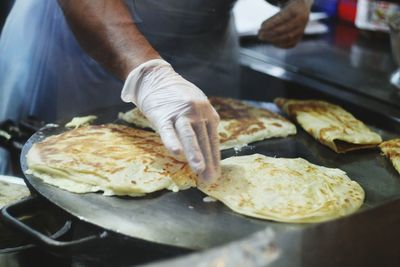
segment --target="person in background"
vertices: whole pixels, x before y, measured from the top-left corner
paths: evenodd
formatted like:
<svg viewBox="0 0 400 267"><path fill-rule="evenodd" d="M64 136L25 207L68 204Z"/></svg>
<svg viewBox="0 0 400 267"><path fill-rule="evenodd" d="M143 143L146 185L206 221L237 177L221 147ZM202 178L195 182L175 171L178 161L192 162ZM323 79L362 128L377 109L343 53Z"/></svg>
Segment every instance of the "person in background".
<svg viewBox="0 0 400 267"><path fill-rule="evenodd" d="M220 118L207 99L208 94L233 97L237 97L239 92L238 37L235 30L231 13L235 0L52 0L17 0L6 22L0 41L0 121L7 119L19 120L31 114L45 121L53 121L62 117L71 117L101 107L109 107L119 104L121 100L135 104L156 128L166 148L175 155L184 155L192 168L203 179L209 181L218 176L220 155L217 128ZM290 0L285 3L280 12L262 24L258 35L259 39L283 48L293 47L301 38L309 16L311 0Z"/></svg>

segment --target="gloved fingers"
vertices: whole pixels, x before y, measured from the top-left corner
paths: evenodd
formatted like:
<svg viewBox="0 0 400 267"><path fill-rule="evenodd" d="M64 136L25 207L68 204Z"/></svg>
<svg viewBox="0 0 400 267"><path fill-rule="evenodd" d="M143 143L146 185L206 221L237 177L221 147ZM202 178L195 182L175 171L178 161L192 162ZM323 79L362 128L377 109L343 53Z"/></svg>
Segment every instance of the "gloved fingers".
<svg viewBox="0 0 400 267"><path fill-rule="evenodd" d="M211 144L207 128L206 123L209 123L205 120L204 120L192 124L193 129L196 134L199 145L205 162L205 170L200 174L200 178L204 181L211 181L214 177L215 179L215 165L219 163L218 162L214 162L214 158L212 154Z"/></svg>
<svg viewBox="0 0 400 267"><path fill-rule="evenodd" d="M219 118L219 116L217 120L210 120L207 124L207 130L209 137L211 149L211 153L213 160L215 171L215 177L218 177L220 174L220 147L218 131Z"/></svg>
<svg viewBox="0 0 400 267"><path fill-rule="evenodd" d="M187 160L192 169L198 174L202 173L205 168L205 162L198 142L197 137L188 118L184 117L179 117L175 123L175 128L181 143Z"/></svg>
<svg viewBox="0 0 400 267"><path fill-rule="evenodd" d="M183 151L181 143L179 140L172 122L168 121L158 128L158 133L160 134L162 141L165 146L173 155L177 156L181 155Z"/></svg>
<svg viewBox="0 0 400 267"><path fill-rule="evenodd" d="M218 167L219 169L220 155L220 146L218 130L218 126L220 122L220 118L218 114L215 109L212 106L211 105L210 117L207 124L206 124L212 151L211 152L213 156L213 162L218 163Z"/></svg>

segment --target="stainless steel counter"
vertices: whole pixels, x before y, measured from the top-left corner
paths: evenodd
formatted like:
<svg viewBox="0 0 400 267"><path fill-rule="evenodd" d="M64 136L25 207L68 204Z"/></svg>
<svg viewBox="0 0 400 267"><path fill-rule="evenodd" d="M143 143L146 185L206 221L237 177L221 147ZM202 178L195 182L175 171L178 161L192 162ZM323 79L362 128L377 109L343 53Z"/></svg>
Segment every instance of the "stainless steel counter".
<svg viewBox="0 0 400 267"><path fill-rule="evenodd" d="M253 39L242 40L242 45L240 59L245 72L242 87L242 97L270 102L270 97L282 94L288 96L308 98L315 96L309 92L315 92L317 97L333 98L357 104L361 107L385 114L391 117L400 118L400 91L390 84L390 76L397 67L391 55L389 35L383 33L378 35L362 32L351 25L339 22L330 22L330 30L328 34L312 37L305 37L297 47L288 50L276 48L268 44L261 43ZM283 90L273 93L277 86L269 86L269 79L261 85L254 88L253 77L249 77L249 72L254 72L256 76L274 78L286 83Z"/></svg>

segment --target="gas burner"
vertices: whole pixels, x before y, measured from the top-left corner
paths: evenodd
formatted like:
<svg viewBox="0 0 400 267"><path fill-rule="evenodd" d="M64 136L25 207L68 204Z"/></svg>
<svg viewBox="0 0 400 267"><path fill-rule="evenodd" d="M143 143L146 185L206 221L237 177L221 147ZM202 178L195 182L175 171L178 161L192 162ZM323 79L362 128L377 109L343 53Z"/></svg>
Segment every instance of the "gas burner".
<svg viewBox="0 0 400 267"><path fill-rule="evenodd" d="M11 120L7 120L3 122L0 122L0 148L4 148L10 155L5 155L4 153L0 153L0 159L6 161L10 161L12 169L11 174L18 176L23 177L20 166L19 159L22 148L25 143L29 138L32 135L39 129L45 125L45 123L33 117L28 117L27 119L17 122ZM2 172L4 170L0 170Z"/></svg>

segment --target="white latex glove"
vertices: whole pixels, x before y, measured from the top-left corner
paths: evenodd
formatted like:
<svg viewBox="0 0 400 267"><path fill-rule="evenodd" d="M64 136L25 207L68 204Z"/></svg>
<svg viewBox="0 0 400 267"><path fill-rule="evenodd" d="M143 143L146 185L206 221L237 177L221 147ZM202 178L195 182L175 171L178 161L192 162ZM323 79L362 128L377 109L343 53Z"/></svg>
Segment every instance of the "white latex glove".
<svg viewBox="0 0 400 267"><path fill-rule="evenodd" d="M155 59L142 64L136 68L128 75L122 91L121 97L124 102L132 102L136 105L152 124L160 135L164 144L169 151L176 156L182 155L183 152L190 166L199 176L204 181L211 181L220 175L220 168L219 163L220 159L219 142L217 128L219 121L219 117L217 113L211 105L203 92L193 84L186 80L174 71L170 64L165 61L160 59Z"/></svg>

